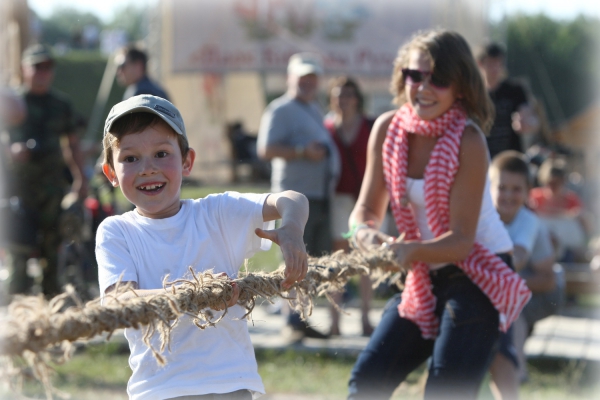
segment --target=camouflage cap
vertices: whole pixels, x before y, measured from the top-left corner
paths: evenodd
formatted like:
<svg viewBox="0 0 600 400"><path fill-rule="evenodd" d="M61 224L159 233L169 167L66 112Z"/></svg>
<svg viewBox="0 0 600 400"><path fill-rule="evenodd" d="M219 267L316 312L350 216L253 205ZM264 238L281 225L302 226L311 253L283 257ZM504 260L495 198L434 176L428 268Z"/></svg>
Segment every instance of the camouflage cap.
<svg viewBox="0 0 600 400"><path fill-rule="evenodd" d="M143 112L154 113L166 122L177 133L187 138L183 119L177 108L170 102L160 97L145 94L134 96L115 105L110 111L105 123L104 132L104 136L109 132L114 122L125 115L137 112Z"/></svg>
<svg viewBox="0 0 600 400"><path fill-rule="evenodd" d="M41 44L35 44L30 46L23 52L22 59L22 64L33 65L49 61L53 62L54 60L51 50L48 46Z"/></svg>

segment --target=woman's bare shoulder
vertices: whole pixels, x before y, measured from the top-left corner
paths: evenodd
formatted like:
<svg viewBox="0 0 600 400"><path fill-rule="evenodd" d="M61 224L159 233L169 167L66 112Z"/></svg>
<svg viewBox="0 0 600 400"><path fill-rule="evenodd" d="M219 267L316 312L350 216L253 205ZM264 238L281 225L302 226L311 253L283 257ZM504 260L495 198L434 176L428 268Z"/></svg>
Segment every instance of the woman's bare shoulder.
<svg viewBox="0 0 600 400"><path fill-rule="evenodd" d="M472 169L488 171L487 170L490 161L489 156L489 152L486 139L482 132L475 127L468 125L464 128L460 146L460 165Z"/></svg>
<svg viewBox="0 0 600 400"><path fill-rule="evenodd" d="M397 111L398 110L391 110L386 112L385 112L378 117L375 121L375 126L384 125L387 129L387 127L393 118Z"/></svg>
<svg viewBox="0 0 600 400"><path fill-rule="evenodd" d="M487 143L484 135L481 130L474 126L470 124L466 125L463 132L461 145L462 151L482 151L486 155L488 151L487 147Z"/></svg>
<svg viewBox="0 0 600 400"><path fill-rule="evenodd" d="M385 137L388 127L392 120L397 110L391 110L381 114L376 120L371 131L375 133L374 137L381 141L384 136Z"/></svg>

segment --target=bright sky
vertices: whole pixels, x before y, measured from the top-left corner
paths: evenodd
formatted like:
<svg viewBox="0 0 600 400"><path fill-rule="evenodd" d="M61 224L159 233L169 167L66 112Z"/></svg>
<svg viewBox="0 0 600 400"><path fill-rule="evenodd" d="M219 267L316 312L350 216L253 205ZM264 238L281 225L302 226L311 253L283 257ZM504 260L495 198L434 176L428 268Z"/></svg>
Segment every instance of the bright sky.
<svg viewBox="0 0 600 400"><path fill-rule="evenodd" d="M541 12L554 19L572 19L580 14L600 18L600 3L596 0L489 0L490 8L490 17L494 20L502 19L502 16L519 12L526 14L537 14Z"/></svg>
<svg viewBox="0 0 600 400"><path fill-rule="evenodd" d="M77 9L82 11L91 12L95 14L101 19L107 23L113 16L115 9L119 9L128 4L133 4L140 6L150 4L154 4L159 0L79 0L75 1L71 0L28 0L29 7L42 17L47 17L51 15L53 10L57 7L68 7Z"/></svg>
<svg viewBox="0 0 600 400"><path fill-rule="evenodd" d="M516 12L522 12L528 14L535 14L543 12L550 17L556 19L571 19L581 13L600 18L600 2L596 0L489 0L490 8L490 17L494 20L500 19L503 15L512 14ZM49 16L54 8L58 6L67 6L76 8L85 11L93 12L103 20L108 21L113 15L114 10L128 3L133 3L133 0L78 0L75 2L71 0L29 0L30 7L43 17ZM150 4L158 0L135 0L135 5Z"/></svg>

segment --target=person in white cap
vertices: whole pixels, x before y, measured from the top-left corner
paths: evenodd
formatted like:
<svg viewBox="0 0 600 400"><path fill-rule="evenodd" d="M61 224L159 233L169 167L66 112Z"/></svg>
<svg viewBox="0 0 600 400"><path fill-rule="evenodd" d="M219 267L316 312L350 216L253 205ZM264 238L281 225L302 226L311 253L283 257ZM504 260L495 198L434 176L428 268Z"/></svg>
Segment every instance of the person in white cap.
<svg viewBox="0 0 600 400"><path fill-rule="evenodd" d="M321 58L316 53L298 53L291 56L288 65L287 92L269 104L262 117L258 134L257 149L259 157L271 161L272 168L271 183L271 192L276 193L285 190L293 190L302 193L308 198L310 212L304 235L307 251L311 256L319 256L332 251L332 241L330 225L329 200L335 188L339 174L340 164L337 149L323 123L323 115L317 101L319 77L323 74ZM300 339L305 336L323 338L328 336L310 327L296 313L289 313L287 324L291 329L292 338Z"/></svg>
<svg viewBox="0 0 600 400"><path fill-rule="evenodd" d="M164 279L190 278L189 269L199 273L209 270L235 279L244 260L259 251L269 249L272 241L280 245L286 266L282 286L287 290L294 282L304 279L308 266L302 230L308 217L308 203L304 195L291 191L275 194L243 194L232 192L212 195L202 199L180 199L182 178L190 174L195 160L195 152L188 144L184 123L179 111L166 99L149 95L139 95L117 104L111 110L105 124L103 146L104 151L103 172L114 187L119 187L126 198L137 207L133 211L105 219L98 228L96 239L96 254L103 303L135 297L165 293ZM240 288L231 280L232 297L227 305L227 313L214 312L215 319L222 318L214 328L200 329L195 325L193 316L183 315L172 328L170 347L159 352L165 361L165 366L158 365L151 350L144 342L145 333L143 329L128 328L124 331L132 352L129 361L132 372L128 385L129 398L133 400L197 399L249 400L266 391L260 378L243 308L237 304ZM150 339L154 349L160 349L160 335L155 332ZM117 289L119 282L132 284L135 291ZM275 229L272 220L282 218L279 228Z"/></svg>

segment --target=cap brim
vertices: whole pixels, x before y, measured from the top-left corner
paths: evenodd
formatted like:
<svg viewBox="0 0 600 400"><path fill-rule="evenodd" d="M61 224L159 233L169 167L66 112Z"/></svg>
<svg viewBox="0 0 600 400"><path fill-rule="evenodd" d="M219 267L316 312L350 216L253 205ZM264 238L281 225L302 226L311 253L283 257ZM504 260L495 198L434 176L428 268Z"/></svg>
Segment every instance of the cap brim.
<svg viewBox="0 0 600 400"><path fill-rule="evenodd" d="M136 112L147 112L152 113L158 116L170 126L175 132L184 137L186 137L185 133L183 133L179 127L167 118L162 114L156 110L150 107L146 106L138 106L133 108L125 110L122 112L114 116L105 129L104 135L109 132L113 125L115 121L124 116Z"/></svg>

